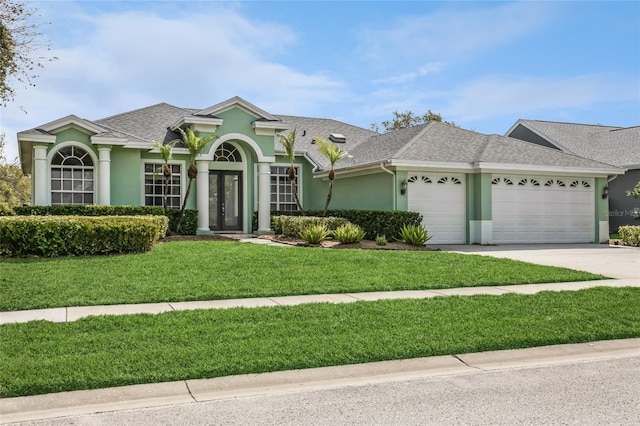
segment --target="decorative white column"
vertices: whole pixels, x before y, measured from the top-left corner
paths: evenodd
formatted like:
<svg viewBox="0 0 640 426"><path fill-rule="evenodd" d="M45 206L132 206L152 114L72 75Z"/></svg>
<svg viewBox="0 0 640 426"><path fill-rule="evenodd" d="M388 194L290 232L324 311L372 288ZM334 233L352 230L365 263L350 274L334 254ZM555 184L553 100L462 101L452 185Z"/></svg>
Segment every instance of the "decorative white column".
<svg viewBox="0 0 640 426"><path fill-rule="evenodd" d="M110 155L111 147L101 146L98 149L99 158L98 195L97 205L110 205Z"/></svg>
<svg viewBox="0 0 640 426"><path fill-rule="evenodd" d="M270 163L258 163L258 234L265 234L272 233L270 226L270 180L271 176L270 171Z"/></svg>
<svg viewBox="0 0 640 426"><path fill-rule="evenodd" d="M34 182L34 193L32 199L32 205L48 205L47 188L47 146L39 146L37 145L33 147L34 151L34 168L33 172Z"/></svg>
<svg viewBox="0 0 640 426"><path fill-rule="evenodd" d="M209 161L196 161L196 164L198 172L196 179L197 188L196 195L197 199L196 201L198 212L198 221L197 234L207 234L211 233L209 226Z"/></svg>

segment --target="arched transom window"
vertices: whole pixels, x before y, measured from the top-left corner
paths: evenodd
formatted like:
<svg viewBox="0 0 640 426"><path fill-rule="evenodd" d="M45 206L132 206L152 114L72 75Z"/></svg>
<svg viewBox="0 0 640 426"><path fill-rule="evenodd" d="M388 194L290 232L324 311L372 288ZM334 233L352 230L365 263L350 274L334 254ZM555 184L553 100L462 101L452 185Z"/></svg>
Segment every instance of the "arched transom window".
<svg viewBox="0 0 640 426"><path fill-rule="evenodd" d="M237 148L231 144L224 142L215 151L213 160L223 162L241 162L242 160L241 156Z"/></svg>
<svg viewBox="0 0 640 426"><path fill-rule="evenodd" d="M51 161L51 201L52 205L67 205L74 204L78 205L94 203L95 173L93 160L87 151L77 146L68 146L60 149L55 153Z"/></svg>

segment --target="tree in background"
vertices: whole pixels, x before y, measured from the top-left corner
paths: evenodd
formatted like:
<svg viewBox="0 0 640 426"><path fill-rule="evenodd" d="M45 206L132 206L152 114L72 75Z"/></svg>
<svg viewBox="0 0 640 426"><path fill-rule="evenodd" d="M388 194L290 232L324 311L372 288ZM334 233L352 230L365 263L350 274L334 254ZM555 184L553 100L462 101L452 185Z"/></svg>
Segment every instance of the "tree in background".
<svg viewBox="0 0 640 426"><path fill-rule="evenodd" d="M25 176L16 160L10 163L6 160L5 145L6 143L4 134L0 134L0 212L29 203L31 198L31 181L29 177Z"/></svg>
<svg viewBox="0 0 640 426"><path fill-rule="evenodd" d="M39 25L32 20L36 12L35 8L31 7L27 2L20 0L0 0L0 105L5 106L15 98L15 89L12 81L28 86L36 86L33 82L38 76L36 70L43 67L43 63L57 59L56 57L46 57L38 56L38 50L45 48L50 51L50 45L41 42L42 35L39 31Z"/></svg>
<svg viewBox="0 0 640 426"><path fill-rule="evenodd" d="M626 195L629 196L636 198L640 197L640 180L633 189L625 192Z"/></svg>
<svg viewBox="0 0 640 426"><path fill-rule="evenodd" d="M318 147L320 154L329 160L330 164L330 168L328 176L329 184L328 193L323 212L323 216L326 216L329 204L331 200L332 194L333 182L335 177L334 166L339 161L346 158L353 159L353 157L341 149L335 144L320 137L314 138L315 143Z"/></svg>
<svg viewBox="0 0 640 426"><path fill-rule="evenodd" d="M456 127L460 127L453 122L444 121L441 115L428 110L424 115L416 115L410 111L406 111L400 114L397 110L393 112L393 119L382 121L380 124L376 123L372 123L370 127L372 131L381 132L381 125L384 133L415 126L427 123L433 121L441 122Z"/></svg>
<svg viewBox="0 0 640 426"><path fill-rule="evenodd" d="M296 169L294 165L295 153L296 129L285 135L279 133L277 134L284 149L286 157L289 159L290 165L288 172L292 193L298 209L303 214L305 214L298 196L297 183Z"/></svg>

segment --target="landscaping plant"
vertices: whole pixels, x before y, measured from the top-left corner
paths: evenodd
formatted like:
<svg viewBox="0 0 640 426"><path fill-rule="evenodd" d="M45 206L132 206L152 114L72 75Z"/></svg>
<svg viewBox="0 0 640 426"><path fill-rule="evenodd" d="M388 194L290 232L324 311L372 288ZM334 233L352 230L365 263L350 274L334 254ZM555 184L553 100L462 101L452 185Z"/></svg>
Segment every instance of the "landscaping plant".
<svg viewBox="0 0 640 426"><path fill-rule="evenodd" d="M302 230L299 235L303 240L309 244L318 244L325 240L329 235L330 233L325 224L320 225L311 225Z"/></svg>
<svg viewBox="0 0 640 426"><path fill-rule="evenodd" d="M401 232L401 236L402 240L409 244L416 246L421 246L425 244L428 240L432 238L432 235L429 235L427 230L421 225L403 225Z"/></svg>
<svg viewBox="0 0 640 426"><path fill-rule="evenodd" d="M385 236L383 235L381 236L377 236L375 241L376 243L376 245L383 246L387 245L387 240Z"/></svg>
<svg viewBox="0 0 640 426"><path fill-rule="evenodd" d="M327 211L332 195L333 182L335 177L334 167L337 162L343 159L352 159L354 158L345 151L341 149L335 144L320 137L316 137L314 140L319 150L320 154L329 160L330 164L330 168L328 176L329 184L327 197L323 211L323 216L326 216Z"/></svg>
<svg viewBox="0 0 640 426"><path fill-rule="evenodd" d="M301 214L305 214L298 196L297 183L296 169L294 165L295 153L296 129L294 129L285 136L285 135L278 133L277 135L285 151L286 156L290 163L288 171L288 175L290 182L292 194L298 210Z"/></svg>
<svg viewBox="0 0 640 426"><path fill-rule="evenodd" d="M624 225L626 226L620 226L618 230L619 235L624 244L633 246L640 247L640 225L638 226Z"/></svg>
<svg viewBox="0 0 640 426"><path fill-rule="evenodd" d="M364 239L365 233L360 227L351 223L348 223L337 228L333 233L334 238L342 243L348 244L349 243L356 243L360 242Z"/></svg>

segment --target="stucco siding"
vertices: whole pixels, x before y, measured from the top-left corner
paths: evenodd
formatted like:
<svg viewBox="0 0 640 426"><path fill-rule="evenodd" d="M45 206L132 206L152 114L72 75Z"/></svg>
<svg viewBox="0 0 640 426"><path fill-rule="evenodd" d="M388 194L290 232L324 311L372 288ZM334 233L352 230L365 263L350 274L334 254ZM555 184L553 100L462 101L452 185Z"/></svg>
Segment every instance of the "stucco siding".
<svg viewBox="0 0 640 426"><path fill-rule="evenodd" d="M127 149L119 147L114 147L111 151L111 205L133 205L131 206L143 205L142 200L142 191L141 172L142 162L139 150Z"/></svg>
<svg viewBox="0 0 640 426"><path fill-rule="evenodd" d="M353 209L376 210L393 210L393 192L394 184L392 175L387 173L378 173L339 179L334 180L332 199L328 209ZM328 186L328 180L323 180L325 197L322 201L323 206L326 199L326 194ZM318 193L322 194L322 190Z"/></svg>

